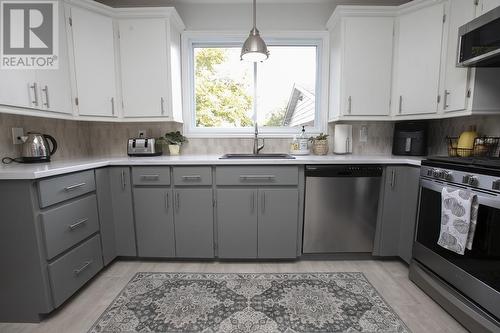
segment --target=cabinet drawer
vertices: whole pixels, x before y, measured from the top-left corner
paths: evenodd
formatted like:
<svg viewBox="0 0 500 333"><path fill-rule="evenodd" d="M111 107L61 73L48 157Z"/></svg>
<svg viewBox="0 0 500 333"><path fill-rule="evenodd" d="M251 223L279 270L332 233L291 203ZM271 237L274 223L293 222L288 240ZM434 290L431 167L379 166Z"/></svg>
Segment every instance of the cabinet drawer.
<svg viewBox="0 0 500 333"><path fill-rule="evenodd" d="M44 235L47 252L47 258L49 260L99 230L99 225L97 209L96 195L93 195L74 201L40 214Z"/></svg>
<svg viewBox="0 0 500 333"><path fill-rule="evenodd" d="M40 206L43 208L81 195L95 190L95 185L94 170L87 170L89 171L80 172L62 176L52 178L39 181L39 190Z"/></svg>
<svg viewBox="0 0 500 333"><path fill-rule="evenodd" d="M133 185L170 185L170 167L135 167L132 169Z"/></svg>
<svg viewBox="0 0 500 333"><path fill-rule="evenodd" d="M207 166L201 167L173 167L173 181L174 185L212 185L212 178L211 167Z"/></svg>
<svg viewBox="0 0 500 333"><path fill-rule="evenodd" d="M219 185L294 185L298 184L298 168L294 166L226 166L216 167L216 184Z"/></svg>
<svg viewBox="0 0 500 333"><path fill-rule="evenodd" d="M55 306L59 306L98 272L102 269L103 265L100 244L100 237L97 235L90 239L52 263L48 265L50 280Z"/></svg>

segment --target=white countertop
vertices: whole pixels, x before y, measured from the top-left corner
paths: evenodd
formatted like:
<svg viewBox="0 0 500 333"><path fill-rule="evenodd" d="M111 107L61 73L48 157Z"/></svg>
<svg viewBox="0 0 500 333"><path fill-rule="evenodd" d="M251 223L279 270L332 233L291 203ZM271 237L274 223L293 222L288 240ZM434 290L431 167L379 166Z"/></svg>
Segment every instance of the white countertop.
<svg viewBox="0 0 500 333"><path fill-rule="evenodd" d="M323 156L310 155L304 156L296 156L296 159L235 159L231 160L225 159L219 159L221 155L190 155L170 156L148 157L126 157L104 158L94 158L75 160L54 161L49 163L33 164L21 164L13 162L12 164L0 166L0 180L27 179L35 179L107 166L160 165L277 165L332 164L378 164L391 165L398 164L420 166L422 158L404 157L400 157L389 155L334 155L331 154Z"/></svg>

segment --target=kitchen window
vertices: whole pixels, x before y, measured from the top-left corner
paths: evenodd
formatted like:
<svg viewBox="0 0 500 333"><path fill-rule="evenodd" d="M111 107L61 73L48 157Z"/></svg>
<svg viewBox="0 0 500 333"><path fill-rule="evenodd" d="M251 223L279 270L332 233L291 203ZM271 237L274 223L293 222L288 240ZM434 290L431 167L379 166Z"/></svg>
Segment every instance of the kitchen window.
<svg viewBox="0 0 500 333"><path fill-rule="evenodd" d="M324 88L327 77L323 68L326 37L323 32L306 34L306 38L291 38L287 36L265 36L271 56L264 62L255 64L240 60L240 52L245 35L215 38L202 33L187 33L184 37L184 57L187 61L183 64L184 76L184 132L191 137L245 137L253 135L255 120L263 136L288 136L299 132L300 126L306 126L308 133L318 133L324 130L326 117L320 111L326 108Z"/></svg>

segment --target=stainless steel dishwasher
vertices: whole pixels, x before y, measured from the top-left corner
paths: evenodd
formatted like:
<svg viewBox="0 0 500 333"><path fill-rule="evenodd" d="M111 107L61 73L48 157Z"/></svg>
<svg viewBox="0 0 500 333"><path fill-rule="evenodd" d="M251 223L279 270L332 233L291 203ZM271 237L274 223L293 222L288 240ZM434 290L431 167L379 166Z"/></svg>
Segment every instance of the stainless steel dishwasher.
<svg viewBox="0 0 500 333"><path fill-rule="evenodd" d="M381 182L381 178L383 171L382 167L371 165L342 166L336 165L307 165L305 171L306 180L305 197L305 211L303 241L303 254L324 253L372 253L376 226Z"/></svg>

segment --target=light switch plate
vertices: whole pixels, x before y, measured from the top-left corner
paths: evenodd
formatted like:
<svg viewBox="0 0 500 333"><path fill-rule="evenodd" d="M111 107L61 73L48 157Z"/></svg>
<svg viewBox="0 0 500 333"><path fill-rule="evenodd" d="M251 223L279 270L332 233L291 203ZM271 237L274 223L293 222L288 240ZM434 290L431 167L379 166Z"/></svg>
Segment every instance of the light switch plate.
<svg viewBox="0 0 500 333"><path fill-rule="evenodd" d="M360 137L359 141L362 143L366 143L368 140L368 130L367 126L361 126L360 131Z"/></svg>
<svg viewBox="0 0 500 333"><path fill-rule="evenodd" d="M22 128L12 128L12 136L13 144L15 145L24 143L23 142L21 138L24 134L24 129Z"/></svg>

